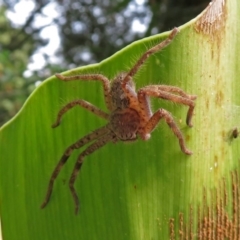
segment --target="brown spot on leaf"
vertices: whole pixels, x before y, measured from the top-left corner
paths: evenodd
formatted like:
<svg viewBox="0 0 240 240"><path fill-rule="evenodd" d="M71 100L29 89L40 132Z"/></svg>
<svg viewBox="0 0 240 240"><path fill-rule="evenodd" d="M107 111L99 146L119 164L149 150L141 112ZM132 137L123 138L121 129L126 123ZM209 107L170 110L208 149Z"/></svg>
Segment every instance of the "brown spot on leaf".
<svg viewBox="0 0 240 240"><path fill-rule="evenodd" d="M174 240L175 238L174 222L174 218L171 218L169 222L169 226L170 232L169 231L170 236L170 240Z"/></svg>
<svg viewBox="0 0 240 240"><path fill-rule="evenodd" d="M220 90L218 91L217 92L215 98L215 104L220 107L222 106L224 98L224 95L222 91Z"/></svg>
<svg viewBox="0 0 240 240"><path fill-rule="evenodd" d="M207 111L209 108L209 99L208 97L205 101L205 107Z"/></svg>
<svg viewBox="0 0 240 240"><path fill-rule="evenodd" d="M222 31L225 26L226 17L227 15L226 0L212 0L214 1L210 2L208 6L203 13L200 18L196 21L195 26L196 31L210 36L211 40L217 37L217 32Z"/></svg>
<svg viewBox="0 0 240 240"><path fill-rule="evenodd" d="M223 240L227 239L232 240L236 240L240 239L240 182L238 169L230 173L230 180L227 184L225 177L219 182L219 186L215 189L212 189L208 195L205 187L203 190L203 199L200 205L194 208L190 205L189 212L189 216L187 222L184 218L184 214L179 212L179 217L178 222L173 218L169 219L169 234L171 240L175 239L186 240L184 239L209 240ZM178 232L175 232L175 229L178 229ZM194 210L196 210L196 214L194 214ZM175 221L178 226L175 226Z"/></svg>
<svg viewBox="0 0 240 240"><path fill-rule="evenodd" d="M237 127L235 127L232 132L232 136L233 138L237 138L239 134L239 131Z"/></svg>
<svg viewBox="0 0 240 240"><path fill-rule="evenodd" d="M189 142L191 139L190 135L187 134L185 138L186 142Z"/></svg>

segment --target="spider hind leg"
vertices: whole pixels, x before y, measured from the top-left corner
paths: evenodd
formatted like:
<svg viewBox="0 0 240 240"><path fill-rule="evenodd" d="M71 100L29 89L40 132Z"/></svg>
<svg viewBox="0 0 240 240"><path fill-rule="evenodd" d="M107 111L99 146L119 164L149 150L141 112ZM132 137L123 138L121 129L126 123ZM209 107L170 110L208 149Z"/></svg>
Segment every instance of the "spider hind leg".
<svg viewBox="0 0 240 240"><path fill-rule="evenodd" d="M107 144L109 142L115 142L115 134L114 134L111 132L98 139L84 150L78 157L77 161L72 172L69 182L69 187L74 201L75 207L75 214L77 214L78 213L80 204L78 196L74 186L75 181L83 163L84 159L86 156L91 154L95 151Z"/></svg>
<svg viewBox="0 0 240 240"><path fill-rule="evenodd" d="M109 132L109 131L106 125L103 127L98 129L94 131L80 139L76 142L68 147L65 151L54 170L52 173L48 186L46 195L44 200L41 206L41 208L44 208L48 203L50 199L52 193L53 187L55 180L59 174L62 168L67 161L71 154L73 150L78 149L91 142L103 136ZM84 151L85 152L87 149Z"/></svg>

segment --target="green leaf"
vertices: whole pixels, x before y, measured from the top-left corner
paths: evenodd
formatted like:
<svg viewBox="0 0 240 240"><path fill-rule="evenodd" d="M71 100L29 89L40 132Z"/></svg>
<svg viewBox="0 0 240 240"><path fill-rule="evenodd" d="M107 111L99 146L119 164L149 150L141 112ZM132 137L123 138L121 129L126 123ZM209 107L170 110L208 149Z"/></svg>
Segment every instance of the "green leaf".
<svg viewBox="0 0 240 240"><path fill-rule="evenodd" d="M212 202L212 207L220 198L219 182L225 177L227 187L229 182L229 172L237 168L236 177L239 173L240 140L231 138L231 131L236 127L240 127L240 100L239 93L240 59L240 40L239 21L240 7L236 0L223 1L219 0L212 3L203 14L180 28L181 32L167 48L151 57L134 79L138 88L151 84L166 84L180 87L188 93L198 95L192 128L187 127L185 123L187 108L181 105L174 104L158 99L153 99L153 109L163 108L171 112L182 131L188 147L194 152L192 156L187 156L181 152L178 141L165 122L161 122L148 141L139 140L129 144L123 143L109 144L86 158L75 185L81 201L80 213L75 217L73 200L68 186L68 181L78 155L82 150L74 151L56 181L49 204L42 210L40 206L44 198L51 173L67 147L86 134L107 123L83 109L76 107L65 115L59 127L51 128L62 105L74 99L84 99L106 111L101 83L95 81L89 82L79 81L63 82L53 77L43 82L29 98L20 112L0 130L0 209L3 239L8 240L23 239L28 240L49 239L82 239L86 240L101 239L128 239L132 240L149 239L181 239L182 234L198 234L197 224L204 216L206 209L199 213L204 204L209 204L209 200L203 188L210 193L215 187L219 194L217 200ZM135 42L101 63L71 70L63 74L72 75L83 73L101 73L111 79L121 71L128 71L141 54L150 47L166 38L168 32ZM226 207L227 213L231 215L232 205ZM229 189L225 191L231 201L235 195L229 195ZM182 226L186 222L186 229Z"/></svg>

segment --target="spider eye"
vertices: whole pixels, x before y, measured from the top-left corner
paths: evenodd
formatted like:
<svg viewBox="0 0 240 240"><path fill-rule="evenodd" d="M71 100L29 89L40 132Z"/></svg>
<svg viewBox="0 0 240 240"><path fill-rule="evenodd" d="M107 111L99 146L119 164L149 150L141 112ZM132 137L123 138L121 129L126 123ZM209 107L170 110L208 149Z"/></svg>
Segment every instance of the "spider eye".
<svg viewBox="0 0 240 240"><path fill-rule="evenodd" d="M127 141L125 142L132 141L133 141L137 139L136 133L127 133L125 134L121 134L123 135L119 136L122 141Z"/></svg>

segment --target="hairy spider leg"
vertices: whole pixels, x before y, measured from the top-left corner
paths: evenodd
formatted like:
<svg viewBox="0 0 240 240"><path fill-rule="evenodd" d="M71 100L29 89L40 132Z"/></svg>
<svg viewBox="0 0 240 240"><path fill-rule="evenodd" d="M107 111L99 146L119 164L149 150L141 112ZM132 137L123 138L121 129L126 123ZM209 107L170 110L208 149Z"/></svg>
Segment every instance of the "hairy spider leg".
<svg viewBox="0 0 240 240"><path fill-rule="evenodd" d="M143 137L145 134L147 135L151 133L162 118L164 119L175 135L178 138L181 149L185 154L190 155L192 154L192 152L186 148L184 140L182 134L180 130L174 121L174 120L170 113L167 111L163 109L158 109L149 120L146 125L142 130L142 133L140 133Z"/></svg>
<svg viewBox="0 0 240 240"><path fill-rule="evenodd" d="M191 122L195 105L194 101L191 99L195 99L196 97L197 96L193 96L187 95L187 97L185 97L177 95L170 93L171 89L171 88L175 90L173 91L180 91L177 93L180 93L181 91L181 95L183 95L183 91L178 89L173 87L170 87L168 93L166 90L167 87L165 86L162 88L165 90L162 90L161 85L151 85L142 88L137 92L141 95L144 95L161 98L166 100L170 100L170 101L182 104L189 106L189 109L187 115L186 122L188 126L192 127L192 122Z"/></svg>
<svg viewBox="0 0 240 240"><path fill-rule="evenodd" d="M64 76L60 74L55 74L56 77L64 81L80 80L95 81L101 81L103 85L104 95L105 102L107 107L109 111L113 110L112 108L110 92L110 82L108 78L101 74L83 74L72 76Z"/></svg>
<svg viewBox="0 0 240 240"><path fill-rule="evenodd" d="M74 149L77 149L97 139L98 138L103 136L109 132L109 130L107 126L104 126L94 131L80 139L73 144L68 147L65 151L63 155L52 173L47 190L47 192L44 200L41 206L41 208L44 208L47 204L48 203L51 196L52 191L55 179L56 179L63 166L67 161L71 154Z"/></svg>
<svg viewBox="0 0 240 240"><path fill-rule="evenodd" d="M69 182L69 187L72 194L75 205L75 214L77 214L79 209L79 200L78 196L74 187L74 183L76 179L81 167L83 163L84 157L85 157L90 154L107 144L109 142L116 142L116 135L109 130L109 133L108 133L102 137L103 138L98 139L84 150L79 156L72 172Z"/></svg>
<svg viewBox="0 0 240 240"><path fill-rule="evenodd" d="M191 95L186 93L180 88L175 86L163 85L148 85L147 87L146 85L146 89L148 87L156 86L160 89L158 90L169 92L176 93L185 98L188 98L192 100L194 100L198 97L195 95Z"/></svg>
<svg viewBox="0 0 240 240"><path fill-rule="evenodd" d="M80 99L78 99L70 102L63 107L61 109L58 113L57 118L55 122L52 126L53 128L57 127L60 123L62 116L69 110L75 106L78 105L89 111L106 120L110 119L109 118L109 114L107 113L106 113L97 107L90 103L84 100Z"/></svg>
<svg viewBox="0 0 240 240"><path fill-rule="evenodd" d="M139 111L141 112L141 115L145 121L149 119L152 115L152 113L150 105L149 98L144 91L144 89L152 88L152 86L153 86L162 91L176 93L183 97L192 100L194 100L198 97L194 95L189 95L182 90L181 88L173 86L163 85L149 85L140 90L139 88L137 96L138 98L138 102L140 107Z"/></svg>
<svg viewBox="0 0 240 240"><path fill-rule="evenodd" d="M123 80L122 85L124 89L126 85L126 84L138 71L147 59L153 54L161 50L170 44L175 37L178 33L179 32L178 28L175 27L171 32L169 36L166 39L155 46L151 48L142 55L136 63L131 69L128 73Z"/></svg>

